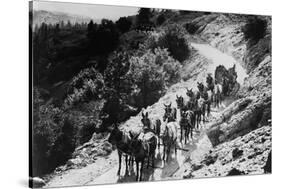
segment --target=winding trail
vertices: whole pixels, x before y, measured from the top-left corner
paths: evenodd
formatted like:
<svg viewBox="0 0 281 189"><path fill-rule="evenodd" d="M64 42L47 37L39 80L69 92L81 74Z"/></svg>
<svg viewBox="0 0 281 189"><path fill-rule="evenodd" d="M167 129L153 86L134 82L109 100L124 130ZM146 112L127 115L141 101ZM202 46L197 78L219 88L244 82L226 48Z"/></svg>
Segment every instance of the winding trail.
<svg viewBox="0 0 281 189"><path fill-rule="evenodd" d="M208 44L191 43L191 46L195 48L201 54L213 62L208 68L208 72L210 73L214 73L217 66L222 65L226 68L231 68L235 63L236 67L236 70L238 75L237 80L240 85L243 85L244 81L244 79L248 76L245 69L241 66L241 64L236 61L233 57L221 52L217 49Z"/></svg>
<svg viewBox="0 0 281 189"><path fill-rule="evenodd" d="M102 158L94 163L77 170L70 170L58 177L53 178L47 185L47 187L69 186L82 185L107 184L127 182L135 182L135 173L131 167L128 175L124 176L125 168L124 163L122 166L120 177L116 175L118 167L118 158L117 153L115 150L108 159ZM205 81L206 73L214 73L215 69L218 65L223 65L227 68L229 68L236 64L236 69L238 76L238 82L242 85L244 80L247 76L246 72L242 66L232 57L223 53L215 48L207 44L197 43L191 43L191 46L198 51L198 53L208 59L208 63L204 64L200 69L200 73L194 78L192 78L184 82L183 81L174 85L158 102L148 108L149 115L156 117L162 114L162 103L171 102L174 107L176 106L175 101L176 95L185 95L185 89L187 86L190 88L196 89L196 81ZM183 164L191 159L200 162L201 157L212 148L211 143L205 133L206 128L201 124L201 130L193 132L194 139L190 141L186 145L182 144L178 141L178 147L187 150L178 150L177 155L174 154L173 149L170 159L170 161L164 164L161 160L162 154L162 146L156 153L155 168L144 168L143 180L145 181L178 179L182 178L181 174L175 174ZM211 121L218 116L223 109L216 109L212 108L210 118L209 116L209 121ZM131 120L138 119L137 117L129 119ZM103 166L108 168L102 169ZM196 63L194 63L196 68Z"/></svg>

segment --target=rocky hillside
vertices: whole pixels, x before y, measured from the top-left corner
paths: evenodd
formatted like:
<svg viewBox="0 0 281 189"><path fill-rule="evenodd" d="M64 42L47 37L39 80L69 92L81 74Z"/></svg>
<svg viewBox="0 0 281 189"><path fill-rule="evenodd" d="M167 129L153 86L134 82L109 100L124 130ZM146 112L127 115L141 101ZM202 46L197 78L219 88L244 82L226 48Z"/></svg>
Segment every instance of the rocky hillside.
<svg viewBox="0 0 281 189"><path fill-rule="evenodd" d="M221 113L220 117L208 124L207 135L214 148L200 156L196 156L196 160L191 157L191 161L185 164L186 167L179 170L178 176L184 174L183 178L235 175L250 174L260 174L264 173L263 167L265 166L268 155L271 150L271 84L272 80L271 69L271 21L270 17L266 17L267 23L267 29L264 37L255 43L245 40L243 33L243 27L246 23L246 18L236 15L212 14L194 19L191 23L195 25L198 29L196 34L213 46L235 58L248 72L248 76L245 80L233 103Z"/></svg>

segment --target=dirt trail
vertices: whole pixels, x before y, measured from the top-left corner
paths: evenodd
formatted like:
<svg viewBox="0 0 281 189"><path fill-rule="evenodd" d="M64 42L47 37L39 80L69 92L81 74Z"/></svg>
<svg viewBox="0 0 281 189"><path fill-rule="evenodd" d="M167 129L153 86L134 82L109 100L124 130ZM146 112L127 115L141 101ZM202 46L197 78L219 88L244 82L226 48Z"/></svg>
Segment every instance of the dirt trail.
<svg viewBox="0 0 281 189"><path fill-rule="evenodd" d="M191 46L197 50L200 55L208 59L208 61L199 67L197 66L200 60L194 61L190 61L197 70L200 73L186 81L183 81L174 85L167 91L166 95L159 99L159 101L153 105L147 108L152 121L163 113L163 103L172 102L172 106L176 107L175 98L176 100L176 95L186 96L186 87L193 88L195 91L197 87L197 81L204 81L208 73L214 73L216 66L223 65L227 68L232 67L235 63L238 76L238 82L242 85L245 77L247 77L246 71L231 56L227 55L207 44L191 43ZM59 176L54 177L47 185L47 187L70 186L79 185L107 184L111 183L134 182L135 180L135 173L132 168L128 175L124 177L124 165L122 165L121 176L117 176L118 162L118 157L116 151L113 151L111 155L106 159L102 158L91 164L83 168L70 170ZM144 169L143 181L160 180L166 180L183 177L179 174L175 174L183 164L191 159L200 162L200 158L208 151L212 148L211 143L208 138L204 133L205 128L203 124L199 131L194 131L194 140L190 141L185 146L178 141L178 147L187 150L178 150L177 155L173 153L171 154L170 161L164 164L161 160L162 154L162 147L156 151L155 168ZM124 129L131 129L129 125L137 125L139 119L139 115L131 118L124 125ZM211 121L220 115L220 113L228 103L219 109L212 108L211 115L208 119Z"/></svg>

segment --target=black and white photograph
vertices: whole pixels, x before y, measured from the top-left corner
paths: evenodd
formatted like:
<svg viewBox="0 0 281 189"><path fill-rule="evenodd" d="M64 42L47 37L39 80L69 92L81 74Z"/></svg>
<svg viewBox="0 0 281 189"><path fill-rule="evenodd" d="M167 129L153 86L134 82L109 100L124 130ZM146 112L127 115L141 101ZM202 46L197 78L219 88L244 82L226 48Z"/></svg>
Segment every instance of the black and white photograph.
<svg viewBox="0 0 281 189"><path fill-rule="evenodd" d="M157 8L46 1L30 1L29 6L29 68L31 97L29 128L29 187L40 188L51 188L75 186L86 186L138 182L159 181L268 174L272 173L272 15L245 14Z"/></svg>

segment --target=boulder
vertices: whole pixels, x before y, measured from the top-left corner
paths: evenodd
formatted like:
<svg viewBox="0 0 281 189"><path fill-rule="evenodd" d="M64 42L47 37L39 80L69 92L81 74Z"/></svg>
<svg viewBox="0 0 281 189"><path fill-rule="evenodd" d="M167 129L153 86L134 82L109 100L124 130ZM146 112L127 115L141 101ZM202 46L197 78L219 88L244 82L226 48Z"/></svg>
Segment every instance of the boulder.
<svg viewBox="0 0 281 189"><path fill-rule="evenodd" d="M245 175L245 172L239 170L235 168L231 169L227 175L228 176L232 176L241 175Z"/></svg>
<svg viewBox="0 0 281 189"><path fill-rule="evenodd" d="M221 119L215 121L215 122L207 132L207 134L213 146L215 146L226 141L229 141L246 134L255 129L256 129L260 126L260 122L263 116L263 110L271 104L266 102L269 100L270 96L260 98L258 97L250 101L249 98L242 99L235 102L226 109L222 114L223 115Z"/></svg>
<svg viewBox="0 0 281 189"><path fill-rule="evenodd" d="M80 164L82 163L82 160L79 158L75 158L77 159L72 159L68 160L66 164L68 167Z"/></svg>
<svg viewBox="0 0 281 189"><path fill-rule="evenodd" d="M236 159L243 155L243 150L238 150L240 149L236 148L232 151L232 155L233 159Z"/></svg>

